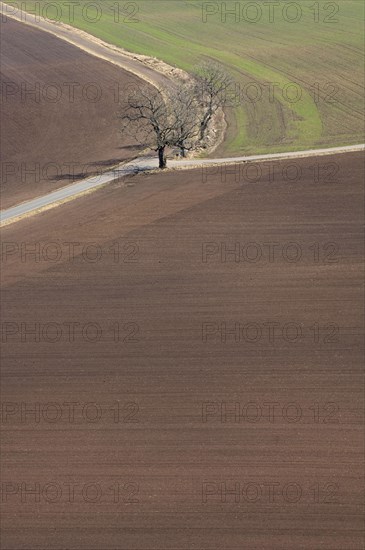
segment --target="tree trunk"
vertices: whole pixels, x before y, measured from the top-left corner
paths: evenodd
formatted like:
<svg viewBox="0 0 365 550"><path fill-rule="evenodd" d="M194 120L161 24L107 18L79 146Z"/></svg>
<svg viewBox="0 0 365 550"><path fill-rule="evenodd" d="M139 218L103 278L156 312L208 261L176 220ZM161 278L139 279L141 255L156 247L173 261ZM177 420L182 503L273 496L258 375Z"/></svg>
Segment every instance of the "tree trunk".
<svg viewBox="0 0 365 550"><path fill-rule="evenodd" d="M206 117L203 121L200 126L200 139L201 141L204 139L207 127L210 120L210 116L209 118Z"/></svg>
<svg viewBox="0 0 365 550"><path fill-rule="evenodd" d="M183 147L181 147L181 156L184 158L186 158L186 149Z"/></svg>
<svg viewBox="0 0 365 550"><path fill-rule="evenodd" d="M203 119L200 124L200 138L201 142L204 139L207 128L211 119L213 115L213 110L210 106L204 114Z"/></svg>
<svg viewBox="0 0 365 550"><path fill-rule="evenodd" d="M201 123L200 128L200 140L201 142L204 138L205 130L204 123Z"/></svg>
<svg viewBox="0 0 365 550"><path fill-rule="evenodd" d="M159 167L161 169L167 168L166 167L165 148L166 147L161 147L158 149Z"/></svg>

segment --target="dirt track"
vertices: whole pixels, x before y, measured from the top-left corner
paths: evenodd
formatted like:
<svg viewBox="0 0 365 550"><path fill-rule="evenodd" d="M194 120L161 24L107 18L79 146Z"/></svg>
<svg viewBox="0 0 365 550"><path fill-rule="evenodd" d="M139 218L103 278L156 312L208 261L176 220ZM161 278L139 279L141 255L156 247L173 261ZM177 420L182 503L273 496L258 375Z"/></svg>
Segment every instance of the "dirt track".
<svg viewBox="0 0 365 550"><path fill-rule="evenodd" d="M140 80L120 68L91 56L81 50L42 31L9 19L1 24L1 51L2 55L1 72L2 87L1 110L2 125L1 140L1 173L2 209L69 184L74 179L82 178L137 155L138 149L128 136L119 134L118 107L118 91L121 98L127 89L140 85ZM30 92L37 89L37 95ZM59 136L68 136L61 140Z"/></svg>
<svg viewBox="0 0 365 550"><path fill-rule="evenodd" d="M3 482L9 482L7 502L3 502L3 547L7 549L162 550L255 550L359 550L362 546L362 473L360 463L363 447L363 388L361 322L362 303L361 278L363 199L363 153L297 161L298 180L283 182L289 163L275 163L275 181L269 181L269 165L264 166L260 181L248 181L244 169L238 182L233 174L193 171L135 177L127 187L121 181L73 203L3 229L3 315L2 403L7 403L8 416L3 417ZM25 411L21 404L40 407L39 417ZM76 402L73 422L65 403ZM239 243L237 262L228 251ZM79 243L71 255L66 242ZM27 495L23 483L41 496ZM276 243L271 255L264 243ZM275 403L272 416L266 403ZM96 249L102 254L94 263ZM25 334L35 328L39 335ZM255 251L263 254L254 262Z"/></svg>

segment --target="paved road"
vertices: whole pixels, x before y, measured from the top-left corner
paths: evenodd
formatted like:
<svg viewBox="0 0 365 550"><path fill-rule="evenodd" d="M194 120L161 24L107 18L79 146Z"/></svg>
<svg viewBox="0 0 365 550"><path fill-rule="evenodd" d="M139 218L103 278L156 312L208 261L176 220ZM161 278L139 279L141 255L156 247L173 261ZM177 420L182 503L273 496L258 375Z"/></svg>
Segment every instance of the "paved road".
<svg viewBox="0 0 365 550"><path fill-rule="evenodd" d="M119 178L138 173L139 172L158 168L158 162L156 157L145 156L119 166L100 175L87 178L81 181L69 185L56 191L2 211L0 215L0 221L2 225L7 225L20 219L24 216L33 215L42 210L56 206L63 202L71 199L90 191L94 190ZM268 160L291 159L342 153L365 150L365 144L349 146L284 153L237 157L218 159L170 160L168 166L174 169L178 168L182 169L197 168L205 166L214 165L230 164L238 162L256 162Z"/></svg>

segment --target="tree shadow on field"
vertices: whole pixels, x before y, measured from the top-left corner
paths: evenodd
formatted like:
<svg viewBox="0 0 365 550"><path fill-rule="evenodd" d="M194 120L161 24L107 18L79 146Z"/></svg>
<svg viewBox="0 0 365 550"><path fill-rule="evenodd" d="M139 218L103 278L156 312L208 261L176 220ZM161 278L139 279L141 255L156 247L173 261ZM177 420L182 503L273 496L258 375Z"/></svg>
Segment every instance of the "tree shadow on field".
<svg viewBox="0 0 365 550"><path fill-rule="evenodd" d="M142 151L146 148L146 145L142 145L137 143L134 145L127 145L118 147L118 149L123 150L133 150L137 152Z"/></svg>
<svg viewBox="0 0 365 550"><path fill-rule="evenodd" d="M128 157L122 157L106 159L85 163L85 167L89 168L84 172L59 174L55 174L51 179L54 181L62 181L75 182L80 180L97 176L109 168L116 167L122 163L131 162L133 158L126 156ZM134 157L138 155L139 151L144 151L145 147L141 145L129 145L125 146L117 147L118 150L134 151Z"/></svg>
<svg viewBox="0 0 365 550"><path fill-rule="evenodd" d="M88 166L93 166L108 167L117 165L124 161L126 159L122 159L121 158L117 159L113 159L97 161L93 162L88 164Z"/></svg>
<svg viewBox="0 0 365 550"><path fill-rule="evenodd" d="M87 178L85 177L90 177L94 175L97 175L97 171L93 173L87 173L89 174L84 173L72 174L68 174L56 175L53 177L54 181L60 181L67 180L71 182L79 180Z"/></svg>

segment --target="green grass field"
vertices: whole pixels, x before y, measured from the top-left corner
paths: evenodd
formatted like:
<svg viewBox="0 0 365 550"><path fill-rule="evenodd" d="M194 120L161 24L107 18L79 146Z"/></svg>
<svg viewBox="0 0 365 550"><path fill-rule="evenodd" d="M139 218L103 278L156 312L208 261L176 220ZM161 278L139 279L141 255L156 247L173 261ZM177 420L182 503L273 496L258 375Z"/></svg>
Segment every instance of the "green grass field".
<svg viewBox="0 0 365 550"><path fill-rule="evenodd" d="M74 8L74 21L70 20L69 12L62 0L53 0L52 5L59 4L61 19L104 40L134 52L151 55L189 71L201 60L214 59L226 66L237 84L235 104L226 110L229 125L226 140L218 153L226 155L290 150L358 143L363 141L364 46L362 33L364 16L363 2L359 0L338 0L334 2L303 0L296 2L279 1L274 13L263 1L224 2L228 10L239 8L237 15L227 15L226 22L222 17L223 3L174 0L138 0L134 2L99 1L99 14L88 2L80 1ZM54 18L57 12L52 7L47 10L48 18ZM27 9L34 9L35 2L27 1ZM44 0L40 0L40 6L50 4ZM207 8L215 13L206 14Z"/></svg>

